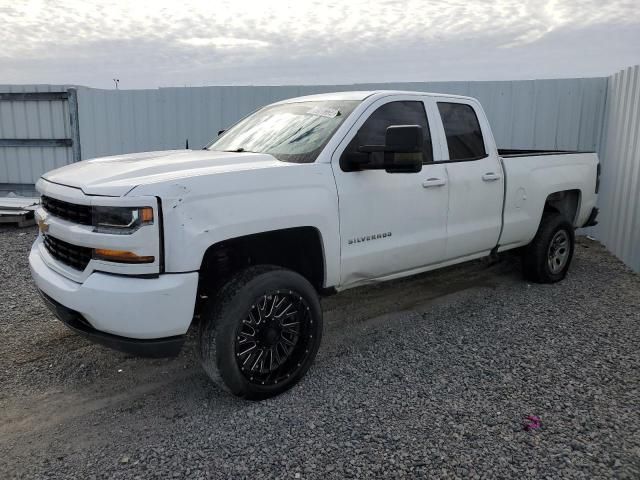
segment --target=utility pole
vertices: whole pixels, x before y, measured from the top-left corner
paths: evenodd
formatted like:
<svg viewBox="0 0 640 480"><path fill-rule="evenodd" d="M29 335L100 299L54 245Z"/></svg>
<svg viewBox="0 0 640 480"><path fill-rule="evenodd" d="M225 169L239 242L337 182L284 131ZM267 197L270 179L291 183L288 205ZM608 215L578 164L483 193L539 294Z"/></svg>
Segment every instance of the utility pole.
<svg viewBox="0 0 640 480"><path fill-rule="evenodd" d="M120 80L115 78L113 79L115 86L116 91L118 88L119 90L119 82Z"/></svg>

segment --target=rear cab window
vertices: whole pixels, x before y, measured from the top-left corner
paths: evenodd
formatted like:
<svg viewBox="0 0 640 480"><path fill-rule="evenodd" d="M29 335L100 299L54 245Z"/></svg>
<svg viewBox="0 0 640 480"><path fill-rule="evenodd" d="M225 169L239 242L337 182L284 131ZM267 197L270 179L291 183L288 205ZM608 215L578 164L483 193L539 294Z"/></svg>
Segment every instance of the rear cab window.
<svg viewBox="0 0 640 480"><path fill-rule="evenodd" d="M479 121L474 109L471 105L462 103L444 102L437 102L438 108L444 129L449 153L449 161L468 161L480 159L487 156L486 150Z"/></svg>

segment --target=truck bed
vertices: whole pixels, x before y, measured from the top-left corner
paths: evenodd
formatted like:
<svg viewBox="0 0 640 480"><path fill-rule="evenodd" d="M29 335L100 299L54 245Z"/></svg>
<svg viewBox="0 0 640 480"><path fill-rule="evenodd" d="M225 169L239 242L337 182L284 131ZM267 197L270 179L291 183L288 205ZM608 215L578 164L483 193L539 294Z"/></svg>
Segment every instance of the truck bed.
<svg viewBox="0 0 640 480"><path fill-rule="evenodd" d="M500 240L501 245L521 246L520 242L529 242L535 235L547 198L556 192L571 192L574 212L568 214L576 228L581 227L586 223L595 205L596 198L598 159L596 153L586 152L547 150L510 150L499 150L506 179L505 198L503 217L503 230Z"/></svg>
<svg viewBox="0 0 640 480"><path fill-rule="evenodd" d="M498 154L502 157L513 157L532 156L547 155L570 154L596 153L592 151L580 151L558 150L527 149L498 149Z"/></svg>

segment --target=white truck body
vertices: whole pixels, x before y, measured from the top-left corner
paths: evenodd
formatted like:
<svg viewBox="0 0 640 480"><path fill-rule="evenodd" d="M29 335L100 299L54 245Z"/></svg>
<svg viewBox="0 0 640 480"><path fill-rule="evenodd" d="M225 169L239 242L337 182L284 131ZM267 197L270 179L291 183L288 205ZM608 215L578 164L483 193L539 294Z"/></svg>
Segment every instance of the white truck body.
<svg viewBox="0 0 640 480"><path fill-rule="evenodd" d="M500 156L481 104L473 98L416 92L382 91L323 94L287 100L278 104L351 101L357 103L311 163L286 162L264 153L179 150L130 154L84 161L46 173L36 184L41 195L74 205L152 207L155 221L126 236L96 232L92 225L80 225L42 207L36 213L42 231L30 254L31 269L37 286L55 306L79 313L94 331L132 339L159 339L184 335L191 324L206 251L222 242L268 232L307 227L316 231L321 242L322 272L319 288L338 290L427 271L527 245L534 238L545 208L556 200L558 209L566 213L576 229L589 221L596 203L598 158L595 153L538 152L528 155L515 152ZM343 171L339 158L363 124L378 108L391 102L421 102L427 117L433 156L418 173L389 173L383 170ZM468 105L473 109L480 126L485 155L480 158L451 160L439 103ZM60 255L44 244L47 235L74 246L123 250L155 259L151 263L127 264L91 258L82 270L68 265Z"/></svg>

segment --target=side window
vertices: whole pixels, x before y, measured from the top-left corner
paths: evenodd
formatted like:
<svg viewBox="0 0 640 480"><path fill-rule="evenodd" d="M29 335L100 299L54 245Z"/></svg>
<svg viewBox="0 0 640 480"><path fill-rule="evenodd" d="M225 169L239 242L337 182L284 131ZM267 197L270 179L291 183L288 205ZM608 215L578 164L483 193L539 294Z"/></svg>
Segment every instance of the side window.
<svg viewBox="0 0 640 480"><path fill-rule="evenodd" d="M357 152L358 147L362 145L383 145L385 141L386 128L393 125L419 125L422 127L424 136L423 151L423 163L428 163L433 161L433 155L431 137L427 118L423 103L419 101L395 101L383 105L373 112L360 128L345 150L345 153L353 153Z"/></svg>
<svg viewBox="0 0 640 480"><path fill-rule="evenodd" d="M438 107L444 128L448 146L449 155L449 159L458 161L479 159L486 156L486 152L481 130L478 119L474 110L470 105L458 103L450 103L438 102Z"/></svg>

